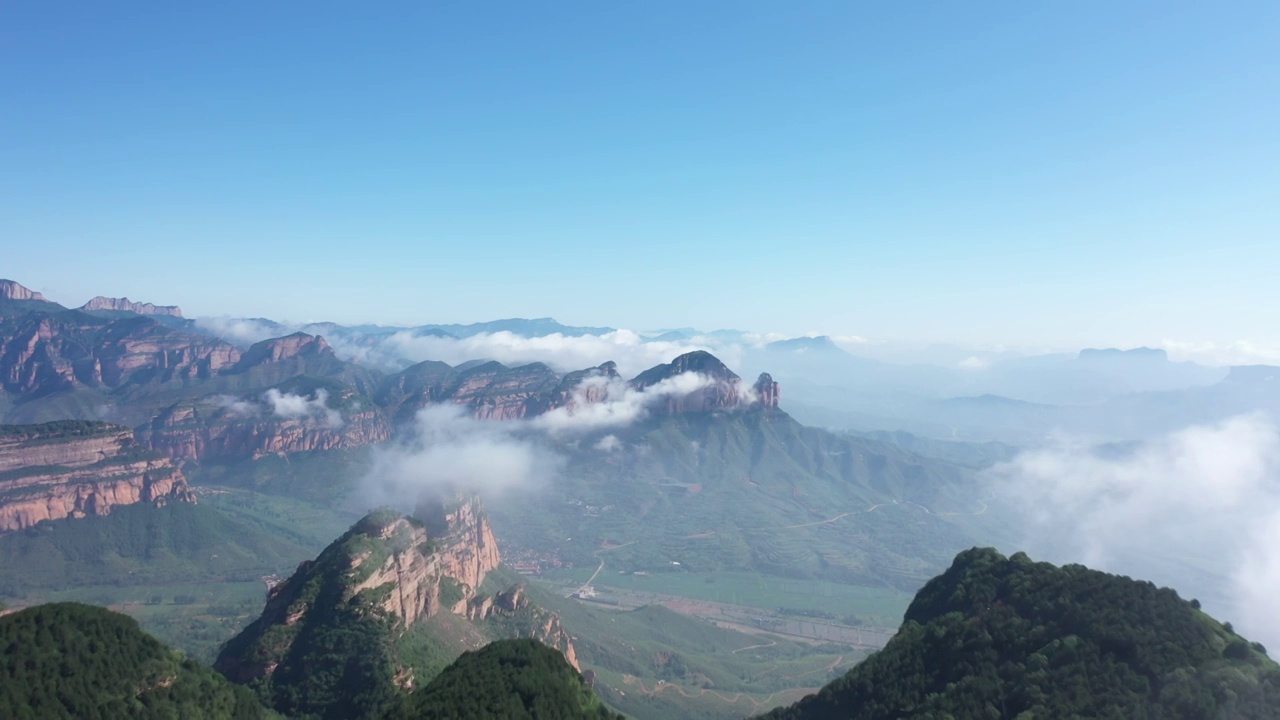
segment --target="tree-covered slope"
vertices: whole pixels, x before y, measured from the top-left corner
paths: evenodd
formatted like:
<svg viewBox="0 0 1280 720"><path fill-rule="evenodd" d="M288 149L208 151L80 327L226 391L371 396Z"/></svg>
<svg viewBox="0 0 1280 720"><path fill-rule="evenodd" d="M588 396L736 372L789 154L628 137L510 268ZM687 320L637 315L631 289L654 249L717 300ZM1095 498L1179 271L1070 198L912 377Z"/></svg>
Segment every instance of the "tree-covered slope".
<svg viewBox="0 0 1280 720"><path fill-rule="evenodd" d="M138 505L117 508L111 515L47 522L0 538L0 596L39 599L50 591L97 584L121 585L208 580L258 580L262 575L287 569L314 553L315 539L281 521L266 522L223 504L204 502L197 504L175 503L165 507Z"/></svg>
<svg viewBox="0 0 1280 720"><path fill-rule="evenodd" d="M496 641L477 651L465 653L426 686L406 697L402 705L386 715L386 720L610 720L622 718L606 708L578 672L571 667L560 652L531 639Z"/></svg>
<svg viewBox="0 0 1280 720"><path fill-rule="evenodd" d="M764 717L779 720L941 718L1138 718L1174 720L1275 718L1280 707L1280 667L1267 658L1261 645L1251 644L1168 589L1074 565L1060 567L1031 561L1022 552L1007 559L990 548L961 552L947 572L927 583L910 606L898 635L885 648L813 696Z"/></svg>
<svg viewBox="0 0 1280 720"><path fill-rule="evenodd" d="M231 684L210 669L183 658L140 630L134 619L98 607L69 603L40 605L0 618L0 715L20 720L35 719L113 720L119 718L245 719L275 717L259 705L251 692Z"/></svg>

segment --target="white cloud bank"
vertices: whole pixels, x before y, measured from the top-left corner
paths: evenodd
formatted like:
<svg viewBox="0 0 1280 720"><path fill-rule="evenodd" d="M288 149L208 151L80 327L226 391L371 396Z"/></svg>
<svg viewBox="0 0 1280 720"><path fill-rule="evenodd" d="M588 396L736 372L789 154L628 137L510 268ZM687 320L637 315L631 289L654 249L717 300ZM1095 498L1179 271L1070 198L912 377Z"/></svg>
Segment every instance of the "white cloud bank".
<svg viewBox="0 0 1280 720"><path fill-rule="evenodd" d="M425 495L462 490L489 495L515 489L533 489L543 484L560 465L561 458L523 433L523 423L475 420L465 407L456 405L434 405L418 411L411 437L395 445L375 449L373 467L363 480L364 496L371 506L411 506Z"/></svg>
<svg viewBox="0 0 1280 720"><path fill-rule="evenodd" d="M1280 616L1275 613L1276 598L1280 596L1280 429L1266 416L1251 413L1211 425L1191 427L1157 439L1121 449L1069 444L1024 454L991 470L1000 493L1012 499L1029 520L1026 549L1061 562L1071 561L1176 587L1184 597L1224 597L1225 607L1207 607L1223 621L1232 621L1249 638L1280 648ZM1214 587L1214 574L1231 583L1228 589Z"/></svg>

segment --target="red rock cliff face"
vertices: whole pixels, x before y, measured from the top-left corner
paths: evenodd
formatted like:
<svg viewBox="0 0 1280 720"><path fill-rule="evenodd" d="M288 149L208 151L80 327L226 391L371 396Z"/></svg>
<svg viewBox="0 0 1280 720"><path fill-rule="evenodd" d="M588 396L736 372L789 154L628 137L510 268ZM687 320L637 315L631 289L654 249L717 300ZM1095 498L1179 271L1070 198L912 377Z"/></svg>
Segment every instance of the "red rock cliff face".
<svg viewBox="0 0 1280 720"><path fill-rule="evenodd" d="M300 357L333 356L333 351L323 337L299 332L287 336L265 340L255 344L244 354L240 364L241 368L270 363L275 363Z"/></svg>
<svg viewBox="0 0 1280 720"><path fill-rule="evenodd" d="M241 353L234 346L212 338L190 335L162 327L145 318L110 321L79 313L60 313L56 315L30 315L15 319L4 326L4 337L0 337L0 379L6 391L20 395L33 395L82 387L117 387L143 377L149 383L182 382L208 378L238 362Z"/></svg>
<svg viewBox="0 0 1280 720"><path fill-rule="evenodd" d="M463 373L455 385L441 394L448 401L470 407L477 419L504 420L519 419L539 414L547 409L549 394L559 382L559 377L548 367L539 362L515 368L507 368L498 363L488 363Z"/></svg>
<svg viewBox="0 0 1280 720"><path fill-rule="evenodd" d="M465 615L469 603L475 599L478 588L490 571L496 569L500 562L498 547L487 519L479 508L478 500L470 500L448 516L449 530L443 537L431 538L426 528L402 518L384 527L380 537L405 548L393 553L363 581L352 588L351 594L393 582L394 589L383 603L383 609L407 626L443 611ZM447 606L441 598L442 581L447 578L460 590L460 599ZM357 571L367 558L357 557L352 560L352 569ZM425 547L433 548L430 553L422 552Z"/></svg>
<svg viewBox="0 0 1280 720"><path fill-rule="evenodd" d="M127 298L111 298L103 296L96 296L79 309L86 311L97 311L101 310L130 312L142 315L163 315L177 317L183 317L180 308L173 306L161 306L150 303L133 302Z"/></svg>
<svg viewBox="0 0 1280 720"><path fill-rule="evenodd" d="M100 430L87 432L81 435L69 435L64 441L51 437L53 430L48 426L34 425L25 430L15 429L0 437L0 473L23 468L54 465L69 468L79 468L118 456L127 447L133 443L134 435L129 429L102 424Z"/></svg>
<svg viewBox="0 0 1280 720"><path fill-rule="evenodd" d="M341 421L333 424L328 417L315 415L289 418L274 416L266 406L249 400L239 400L248 411L240 411L226 403L227 398L217 396L193 401L183 401L165 409L148 424L139 429L139 441L171 458L182 460L220 460L255 459L266 455L353 448L390 439L392 430L381 411L372 407L340 413Z"/></svg>
<svg viewBox="0 0 1280 720"><path fill-rule="evenodd" d="M100 432L68 437L52 423L41 426L22 426L21 434L13 433L0 438L0 532L20 530L46 520L109 514L114 507L144 502L194 501L184 476L169 460L140 452L128 430L114 426L104 426Z"/></svg>

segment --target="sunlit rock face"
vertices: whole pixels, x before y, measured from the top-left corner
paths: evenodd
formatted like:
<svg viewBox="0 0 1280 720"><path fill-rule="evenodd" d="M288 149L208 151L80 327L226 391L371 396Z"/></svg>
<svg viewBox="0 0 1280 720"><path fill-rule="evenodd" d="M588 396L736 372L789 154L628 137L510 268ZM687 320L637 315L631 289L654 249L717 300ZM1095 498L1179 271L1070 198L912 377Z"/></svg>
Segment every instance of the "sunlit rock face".
<svg viewBox="0 0 1280 720"><path fill-rule="evenodd" d="M6 426L0 437L0 533L25 529L43 521L109 514L115 507L145 502L161 504L172 501L195 502L181 471L170 460L142 449L128 429L104 423L49 423L30 426Z"/></svg>

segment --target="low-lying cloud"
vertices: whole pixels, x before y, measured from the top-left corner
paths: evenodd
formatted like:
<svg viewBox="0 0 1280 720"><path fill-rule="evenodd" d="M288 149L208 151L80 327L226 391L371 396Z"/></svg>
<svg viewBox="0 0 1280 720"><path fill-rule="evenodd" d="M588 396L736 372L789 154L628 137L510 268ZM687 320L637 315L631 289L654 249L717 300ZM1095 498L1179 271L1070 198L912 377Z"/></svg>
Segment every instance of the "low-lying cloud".
<svg viewBox="0 0 1280 720"><path fill-rule="evenodd" d="M490 495L517 488L530 489L541 486L560 465L561 460L554 452L523 432L522 423L476 420L463 405L434 405L417 412L411 436L394 445L376 449L373 466L363 483L367 500L371 506L387 505L398 506L412 505L427 494L462 490Z"/></svg>
<svg viewBox="0 0 1280 720"><path fill-rule="evenodd" d="M246 346L268 339L284 336L296 330L293 326L258 319L203 317L193 321L196 328L202 332L222 339L236 345Z"/></svg>
<svg viewBox="0 0 1280 720"><path fill-rule="evenodd" d="M258 401L229 395L215 395L208 398L208 402L227 411L230 415L241 418L271 416L286 419L299 419L320 424L331 429L340 428L344 423L341 413L336 409L328 406L329 393L321 387L313 396L307 396L284 392L272 387L262 394Z"/></svg>
<svg viewBox="0 0 1280 720"><path fill-rule="evenodd" d="M217 395L209 399L213 404L226 410L232 415L240 417L247 417L260 414L263 408L259 405L251 401L229 395Z"/></svg>
<svg viewBox="0 0 1280 720"><path fill-rule="evenodd" d="M1011 500L1028 520L1026 550L1060 562L1076 562L1176 587L1184 597L1218 598L1204 603L1219 619L1233 621L1249 638L1280 647L1280 616L1275 615L1275 598L1280 596L1280 431L1271 419L1259 413L1234 417L1217 424L1191 427L1150 441L1120 447L1065 443L1056 447L1029 452L990 471L1000 493ZM1228 583L1225 593L1217 581Z"/></svg>
<svg viewBox="0 0 1280 720"><path fill-rule="evenodd" d="M343 423L341 415L336 409L328 407L328 391L321 388L311 397L282 392L275 388L271 388L264 393L263 397L273 415L287 419L316 418L331 428L339 428Z"/></svg>
<svg viewBox="0 0 1280 720"><path fill-rule="evenodd" d="M588 377L574 390L572 403L551 410L528 421L530 427L555 435L578 432L585 432L628 425L646 415L654 405L672 397L683 397L710 386L714 381L707 376L697 373L681 373L642 389L633 388L623 381L602 376ZM601 399L595 402L588 400L593 396Z"/></svg>

